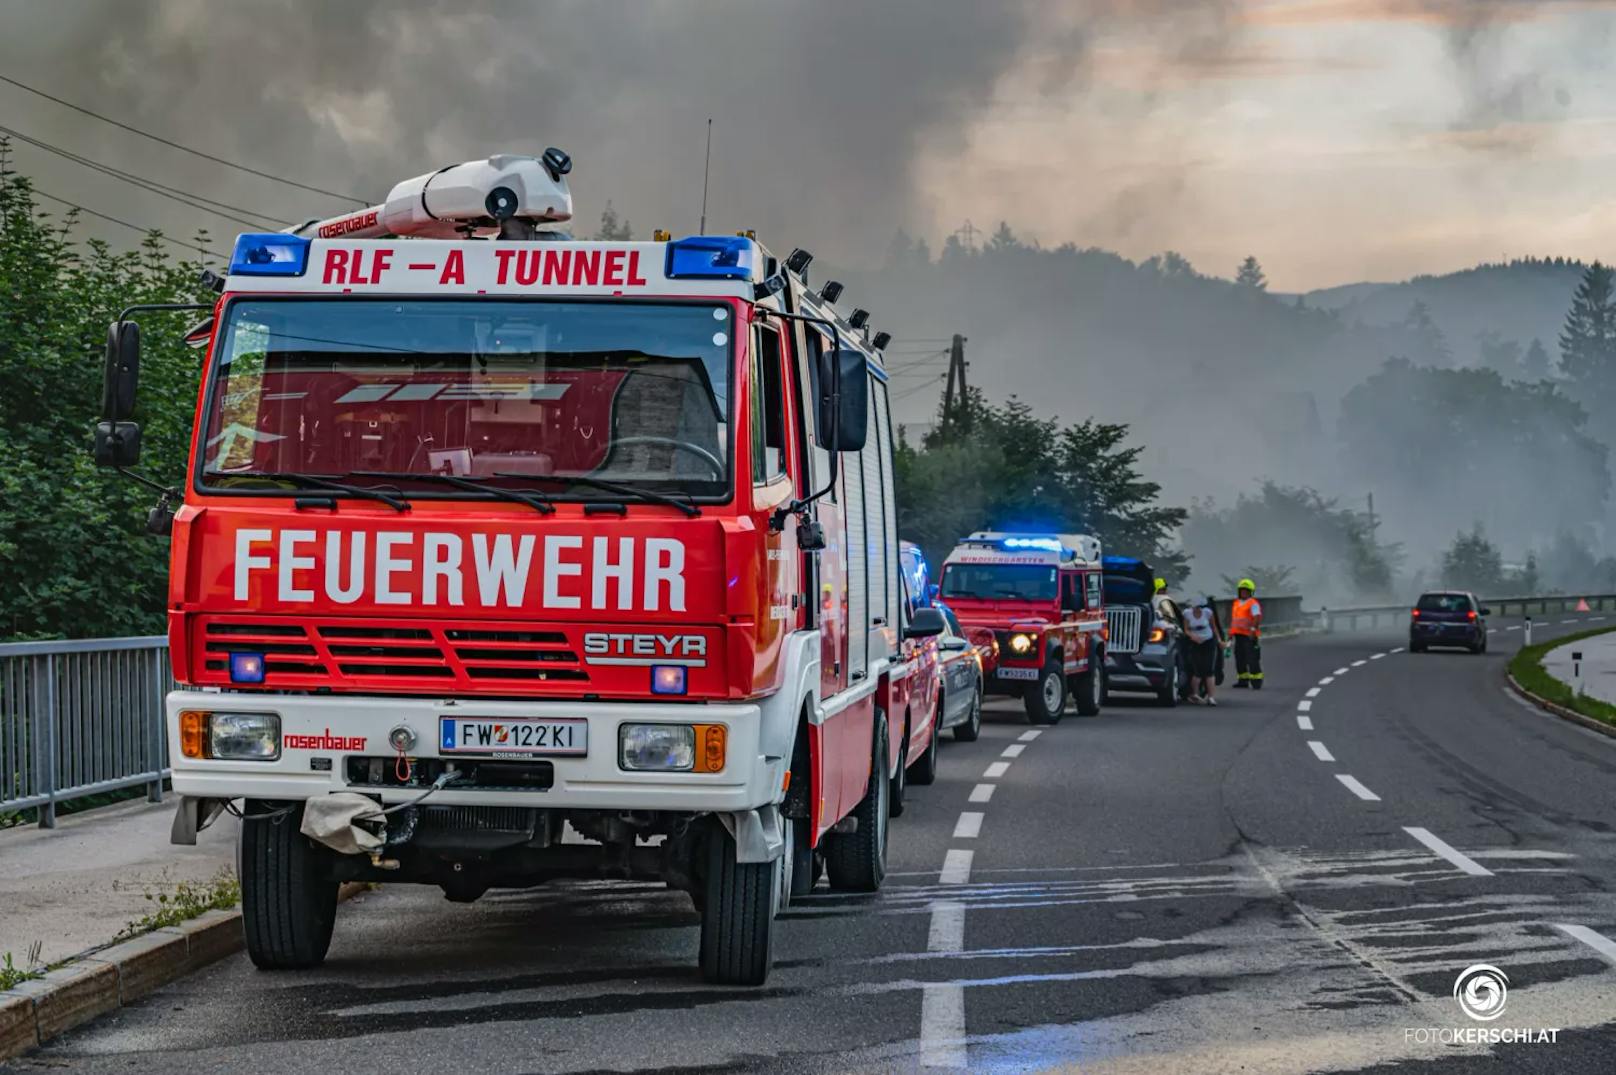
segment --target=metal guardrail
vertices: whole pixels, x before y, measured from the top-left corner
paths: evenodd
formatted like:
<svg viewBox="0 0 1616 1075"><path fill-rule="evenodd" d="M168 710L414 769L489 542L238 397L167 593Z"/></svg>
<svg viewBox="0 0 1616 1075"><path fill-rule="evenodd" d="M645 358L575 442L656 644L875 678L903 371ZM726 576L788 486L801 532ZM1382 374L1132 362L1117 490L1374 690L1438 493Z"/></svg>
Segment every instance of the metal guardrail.
<svg viewBox="0 0 1616 1075"><path fill-rule="evenodd" d="M1495 616L1508 616L1513 608L1519 616L1575 612L1580 603L1586 602L1590 611L1616 610L1616 594L1557 594L1502 597L1498 598L1482 597L1481 602ZM1365 606L1331 609L1322 607L1318 613L1320 627L1325 631L1375 629L1383 625L1383 621L1392 626L1407 622L1412 605L1407 602L1395 605Z"/></svg>
<svg viewBox="0 0 1616 1075"><path fill-rule="evenodd" d="M40 826L54 828L58 801L146 784L149 801L161 802L162 781L168 774L163 696L174 686L165 635L140 637L0 644L0 812L38 807Z"/></svg>

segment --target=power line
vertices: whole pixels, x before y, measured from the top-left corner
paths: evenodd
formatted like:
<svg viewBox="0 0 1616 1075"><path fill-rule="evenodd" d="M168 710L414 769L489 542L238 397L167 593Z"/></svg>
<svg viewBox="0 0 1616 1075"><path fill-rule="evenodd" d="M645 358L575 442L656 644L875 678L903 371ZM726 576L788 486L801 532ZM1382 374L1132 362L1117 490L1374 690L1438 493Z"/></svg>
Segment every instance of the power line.
<svg viewBox="0 0 1616 1075"><path fill-rule="evenodd" d="M78 164L192 208L256 229L271 225L286 225L290 222L248 209L221 202L118 169L28 135L15 129L0 125L0 133ZM248 219L235 213L246 214L259 220Z"/></svg>
<svg viewBox="0 0 1616 1075"><path fill-rule="evenodd" d="M70 109L121 129L199 158L249 174L300 189L327 196L352 201L361 205L370 204L368 199L328 190L263 171L198 150L111 118L0 74L0 81Z"/></svg>
<svg viewBox="0 0 1616 1075"><path fill-rule="evenodd" d="M46 198L75 210L150 236L156 229L144 227L119 218L69 201L36 188L31 188L31 193L37 196ZM160 241L227 261L227 256L221 253L163 235L159 234Z"/></svg>

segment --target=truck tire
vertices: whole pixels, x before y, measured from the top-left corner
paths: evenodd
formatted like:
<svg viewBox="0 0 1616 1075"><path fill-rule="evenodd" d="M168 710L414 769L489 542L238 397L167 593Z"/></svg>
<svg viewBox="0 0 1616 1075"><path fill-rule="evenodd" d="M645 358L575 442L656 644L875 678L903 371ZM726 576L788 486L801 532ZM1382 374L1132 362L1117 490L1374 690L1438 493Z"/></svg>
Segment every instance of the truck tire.
<svg viewBox="0 0 1616 1075"><path fill-rule="evenodd" d="M320 876L322 850L299 831L303 807L299 804L289 813L272 819L246 820L241 825L240 860L241 903L246 950L255 965L263 970L303 969L321 966L326 956L334 927L338 882ZM243 806L245 815L272 813L284 804L247 799Z"/></svg>
<svg viewBox="0 0 1616 1075"><path fill-rule="evenodd" d="M825 851L825 865L832 888L840 891L871 892L880 889L886 871L888 819L890 815L890 779L886 765L888 742L884 716L877 709L877 723L870 781L865 797L852 813L857 826L854 832L830 835Z"/></svg>
<svg viewBox="0 0 1616 1075"><path fill-rule="evenodd" d="M1182 673L1178 656L1175 650L1170 661L1166 678L1162 686L1156 693L1158 706L1171 708L1176 706L1179 699Z"/></svg>
<svg viewBox="0 0 1616 1075"><path fill-rule="evenodd" d="M1054 725L1059 722L1064 714L1068 697L1067 683L1059 657L1052 657L1040 671L1038 680L1029 686L1024 696L1025 706L1030 724Z"/></svg>
<svg viewBox="0 0 1616 1075"><path fill-rule="evenodd" d="M1091 661L1089 670L1079 675L1076 681L1076 709L1080 716L1094 716L1099 714L1104 704L1106 693L1103 658L1097 658Z"/></svg>
<svg viewBox="0 0 1616 1075"><path fill-rule="evenodd" d="M706 839L701 930L700 970L704 979L710 983L730 985L761 985L767 978L772 965L772 936L777 899L776 885L780 872L777 862L737 863L735 842L727 830L715 824Z"/></svg>
<svg viewBox="0 0 1616 1075"><path fill-rule="evenodd" d="M953 730L954 739L959 742L973 742L977 740L980 734L982 717L982 693L979 689L973 690L972 708L966 721L955 726Z"/></svg>
<svg viewBox="0 0 1616 1075"><path fill-rule="evenodd" d="M791 836L787 852L793 857L790 873L790 883L787 904L809 895L818 878L817 855L813 848L809 846L811 824L806 820L791 820Z"/></svg>
<svg viewBox="0 0 1616 1075"><path fill-rule="evenodd" d="M939 726L941 722L942 704L939 700L938 710L932 719L931 733L927 748L922 754L909 768L907 780L917 785L923 786L932 785L937 777L939 749L941 730Z"/></svg>

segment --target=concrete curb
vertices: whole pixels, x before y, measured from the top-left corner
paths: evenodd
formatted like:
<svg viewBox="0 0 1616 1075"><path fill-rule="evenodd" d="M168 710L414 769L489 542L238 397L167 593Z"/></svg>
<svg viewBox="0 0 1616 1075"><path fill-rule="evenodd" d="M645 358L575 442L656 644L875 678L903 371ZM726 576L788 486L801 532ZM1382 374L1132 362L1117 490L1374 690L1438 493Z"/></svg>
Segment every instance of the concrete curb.
<svg viewBox="0 0 1616 1075"><path fill-rule="evenodd" d="M1506 680L1511 690L1522 699L1551 714L1599 733L1610 738L1616 738L1616 727L1539 696L1521 686L1512 674L1506 672Z"/></svg>
<svg viewBox="0 0 1616 1075"><path fill-rule="evenodd" d="M74 959L36 979L27 981L0 993L0 1062L19 1056L92 1019L139 1000L159 988L245 948L241 912L214 910L174 927L160 929ZM363 883L344 883L339 890L339 900L346 900L368 889Z"/></svg>

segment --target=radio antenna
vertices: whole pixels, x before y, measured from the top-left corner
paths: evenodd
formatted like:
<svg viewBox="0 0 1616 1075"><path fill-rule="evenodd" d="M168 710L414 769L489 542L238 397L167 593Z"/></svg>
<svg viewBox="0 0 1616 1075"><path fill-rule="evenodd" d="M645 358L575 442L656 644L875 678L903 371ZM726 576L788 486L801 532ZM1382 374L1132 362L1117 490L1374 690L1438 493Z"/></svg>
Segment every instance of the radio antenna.
<svg viewBox="0 0 1616 1075"><path fill-rule="evenodd" d="M704 165L703 191L700 224L697 234L706 234L706 224L712 136L712 118L708 117L707 124L706 155Z"/></svg>

